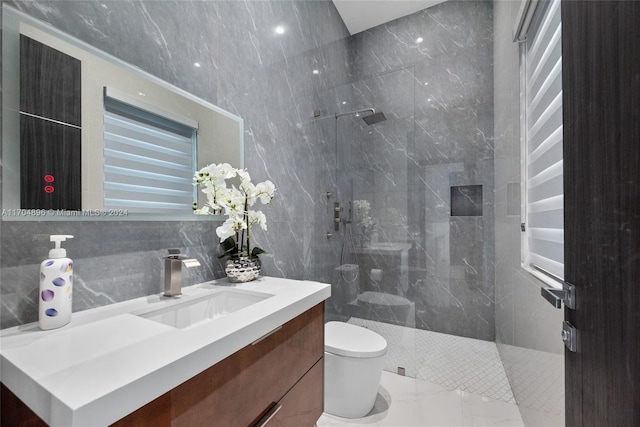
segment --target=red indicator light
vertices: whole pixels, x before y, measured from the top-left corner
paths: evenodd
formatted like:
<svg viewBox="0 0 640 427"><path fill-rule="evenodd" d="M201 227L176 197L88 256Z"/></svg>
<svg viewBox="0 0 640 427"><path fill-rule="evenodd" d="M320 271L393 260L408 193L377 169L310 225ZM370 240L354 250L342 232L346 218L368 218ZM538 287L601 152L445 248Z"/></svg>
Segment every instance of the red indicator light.
<svg viewBox="0 0 640 427"><path fill-rule="evenodd" d="M53 186L49 185L48 185L44 187L44 191L47 193L53 193L55 190Z"/></svg>
<svg viewBox="0 0 640 427"><path fill-rule="evenodd" d="M48 183L54 182L55 180L54 176L49 174L48 174L44 176L44 181Z"/></svg>

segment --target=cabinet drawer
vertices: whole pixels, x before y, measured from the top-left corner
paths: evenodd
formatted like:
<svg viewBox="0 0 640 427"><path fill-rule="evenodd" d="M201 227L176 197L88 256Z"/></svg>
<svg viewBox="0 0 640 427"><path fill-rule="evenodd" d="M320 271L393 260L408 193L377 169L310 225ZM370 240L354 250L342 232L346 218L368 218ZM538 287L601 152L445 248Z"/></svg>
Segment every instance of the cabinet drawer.
<svg viewBox="0 0 640 427"><path fill-rule="evenodd" d="M324 360L322 357L313 367L281 400L274 409L277 409L271 418L265 417L264 423L258 423L256 427L313 427L323 412L324 382Z"/></svg>
<svg viewBox="0 0 640 427"><path fill-rule="evenodd" d="M324 345L323 304L320 304L285 324L279 330L253 345L246 347L171 391L173 425L189 427L198 426L248 426L258 421L262 413L274 403L279 401L318 360L322 358Z"/></svg>

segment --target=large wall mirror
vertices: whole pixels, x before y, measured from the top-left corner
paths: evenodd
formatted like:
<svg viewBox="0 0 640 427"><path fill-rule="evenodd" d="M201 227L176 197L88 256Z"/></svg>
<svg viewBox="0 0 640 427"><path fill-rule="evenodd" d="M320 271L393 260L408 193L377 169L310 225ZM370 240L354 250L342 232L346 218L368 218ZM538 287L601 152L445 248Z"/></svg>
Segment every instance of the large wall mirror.
<svg viewBox="0 0 640 427"><path fill-rule="evenodd" d="M192 205L199 195L191 180L194 171L210 163L228 162L235 167L243 167L243 120L222 109L10 7L3 4L2 67L3 220L189 220L210 218L192 214Z"/></svg>

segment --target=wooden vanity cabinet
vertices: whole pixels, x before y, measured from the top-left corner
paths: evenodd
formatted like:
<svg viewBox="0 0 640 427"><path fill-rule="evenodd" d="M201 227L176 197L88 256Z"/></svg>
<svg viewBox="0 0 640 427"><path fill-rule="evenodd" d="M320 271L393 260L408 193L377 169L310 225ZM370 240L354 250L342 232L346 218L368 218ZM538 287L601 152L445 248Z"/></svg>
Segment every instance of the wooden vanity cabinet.
<svg viewBox="0 0 640 427"><path fill-rule="evenodd" d="M283 325L262 339L249 345L117 422L113 426L180 426L189 427L204 426L239 427L259 425L270 417L265 426L312 427L323 412L324 338L324 303L321 303Z"/></svg>
<svg viewBox="0 0 640 427"><path fill-rule="evenodd" d="M199 427L241 427L250 426L279 427L313 427L323 411L324 383L324 301L305 312L253 343L247 346L113 424L118 427ZM44 422L6 388L2 385L2 425L23 426L45 426Z"/></svg>

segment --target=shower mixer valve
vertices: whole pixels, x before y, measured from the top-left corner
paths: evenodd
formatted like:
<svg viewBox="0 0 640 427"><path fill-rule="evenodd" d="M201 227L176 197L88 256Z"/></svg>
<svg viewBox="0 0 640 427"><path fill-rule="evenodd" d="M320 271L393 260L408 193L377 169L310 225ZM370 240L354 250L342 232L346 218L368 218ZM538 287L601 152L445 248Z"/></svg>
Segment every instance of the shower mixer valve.
<svg viewBox="0 0 640 427"><path fill-rule="evenodd" d="M340 217L340 213L342 209L339 202L335 202L334 205L334 230L339 232L341 219Z"/></svg>

